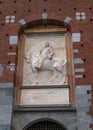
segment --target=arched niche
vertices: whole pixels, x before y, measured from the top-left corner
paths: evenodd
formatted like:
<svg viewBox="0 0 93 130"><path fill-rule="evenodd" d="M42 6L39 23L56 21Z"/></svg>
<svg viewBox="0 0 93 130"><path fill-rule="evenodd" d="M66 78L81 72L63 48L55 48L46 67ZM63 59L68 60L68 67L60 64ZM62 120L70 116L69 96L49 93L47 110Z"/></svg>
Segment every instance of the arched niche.
<svg viewBox="0 0 93 130"><path fill-rule="evenodd" d="M33 50L28 51L31 47L29 43L32 43L30 42L25 42L29 39L26 39L30 37L34 38L34 42L32 48L36 48L33 46L36 44L37 47L35 51L38 50L38 44L36 43L40 43L40 39L37 40L33 37L37 37L36 38L40 36L44 38L43 39L47 40L48 37L48 36L52 36L52 38L48 39L48 41L50 40L51 48L53 45L54 44L51 40L53 40L53 38L53 36L55 40L53 41L57 41L55 43L59 44L56 39L56 38L60 37L59 41L62 41L64 44L65 48L63 51L64 52L63 56L66 60L66 64L65 68L66 72L65 78L67 80L63 82L62 85L69 85L69 96L68 94L69 99L69 103L72 104L73 104L75 100L74 99L74 79L73 62L73 47L72 42L71 31L70 26L62 21L48 19L46 20L39 20L31 22L28 23L21 27L19 31L19 40L18 49L17 66L16 72L15 91L15 104L19 105L20 103L20 96L21 92L20 91L20 87L34 86L38 86L37 82L35 83L33 77L32 80L34 83L30 82L31 76L31 75L27 77L26 76L26 80L29 80L29 83L27 84L24 82L25 78L24 79L25 75L29 75L30 70L31 68L30 64L27 63L26 58L27 58L31 55L28 55L28 57L24 58L25 57L25 53L29 54L29 51L31 54ZM63 52L60 50L60 54L58 54L58 50L55 49L56 54L57 58L58 58L62 59L58 56L61 55L62 53ZM40 47L39 53L37 54L41 53L41 49L44 48L45 45L42 44ZM60 85L60 82L55 84L54 84L54 82L50 84L53 85L51 86L56 85ZM40 72L38 77L45 77ZM40 68L38 69L36 66L35 70L36 69L35 71L39 72ZM41 81L39 85L46 85L46 83L42 84ZM52 75L55 73L52 73L49 79L54 76ZM35 82L37 79L37 77L32 76L35 78ZM63 45L61 45L61 48L62 48ZM25 68L24 66L26 66L26 70ZM24 73L28 71L28 73ZM56 45L56 44L54 45L55 47ZM28 46L28 48L25 47ZM57 66L59 67L58 69L61 67ZM57 69L58 68L54 69L57 70ZM55 81L55 79L52 80ZM32 40L31 38L30 40ZM59 46L59 50L60 48ZM36 55L35 57L37 57ZM59 69L58 71L60 71ZM48 81L47 82L48 84Z"/></svg>
<svg viewBox="0 0 93 130"><path fill-rule="evenodd" d="M20 28L19 33L18 32L19 37L23 34L25 29L29 29L40 28L45 28L43 29L48 28L67 28L67 31L71 31L71 27L69 26L70 25L62 21L54 19L48 19L42 20L44 19L40 19L38 20L32 21L27 23Z"/></svg>

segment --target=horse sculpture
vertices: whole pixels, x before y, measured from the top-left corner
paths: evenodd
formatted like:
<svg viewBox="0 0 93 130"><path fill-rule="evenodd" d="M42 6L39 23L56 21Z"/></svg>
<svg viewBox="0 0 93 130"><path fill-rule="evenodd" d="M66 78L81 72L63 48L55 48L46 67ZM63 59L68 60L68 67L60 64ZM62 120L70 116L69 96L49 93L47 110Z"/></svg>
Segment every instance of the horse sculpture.
<svg viewBox="0 0 93 130"><path fill-rule="evenodd" d="M36 55L32 53L28 52L25 53L25 58L27 63L30 63L30 65L33 75L34 73L35 83L33 84L39 84L38 77L39 72L42 71L55 71L55 73L48 82L48 84L52 84L51 83L56 77L57 79L57 75L56 72L59 72L61 78L62 76L62 78L65 77L66 79L66 70L64 70L64 66L65 66L67 62L66 59L63 59L54 57L54 52L52 47L48 44L49 45L46 45L44 49L43 48L43 52L42 50L39 55ZM34 55L35 58L34 59L33 61L31 57Z"/></svg>

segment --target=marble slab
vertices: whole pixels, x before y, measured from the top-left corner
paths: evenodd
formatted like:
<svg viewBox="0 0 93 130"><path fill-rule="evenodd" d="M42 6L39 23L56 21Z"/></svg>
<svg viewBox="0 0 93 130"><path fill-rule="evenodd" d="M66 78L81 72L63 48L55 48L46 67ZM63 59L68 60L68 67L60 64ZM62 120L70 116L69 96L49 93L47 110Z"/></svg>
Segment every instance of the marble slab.
<svg viewBox="0 0 93 130"><path fill-rule="evenodd" d="M48 106L57 106L68 105L70 104L69 99L69 88L47 88L49 89L45 88L37 89L32 88L34 89L30 89L26 88L28 89L21 89L20 105L33 107L37 106L35 107Z"/></svg>

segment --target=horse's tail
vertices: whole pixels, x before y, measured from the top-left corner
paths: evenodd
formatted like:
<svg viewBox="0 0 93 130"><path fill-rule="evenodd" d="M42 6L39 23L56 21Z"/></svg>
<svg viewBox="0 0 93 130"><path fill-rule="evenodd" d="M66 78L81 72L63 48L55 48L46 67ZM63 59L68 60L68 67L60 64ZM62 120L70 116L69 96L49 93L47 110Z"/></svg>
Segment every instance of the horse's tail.
<svg viewBox="0 0 93 130"><path fill-rule="evenodd" d="M67 61L68 60L64 59L64 62L62 66L66 65Z"/></svg>

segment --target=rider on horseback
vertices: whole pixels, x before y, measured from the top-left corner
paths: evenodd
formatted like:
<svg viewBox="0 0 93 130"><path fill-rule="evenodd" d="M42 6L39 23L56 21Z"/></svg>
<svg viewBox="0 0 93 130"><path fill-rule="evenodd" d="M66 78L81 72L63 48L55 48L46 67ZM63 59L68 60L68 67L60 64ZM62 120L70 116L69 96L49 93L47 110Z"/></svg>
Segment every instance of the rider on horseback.
<svg viewBox="0 0 93 130"><path fill-rule="evenodd" d="M54 55L54 51L52 47L52 45L51 47L48 41L47 43L46 41L45 46L40 52L40 54L37 59L33 62L33 66L38 69L40 69L42 67L43 63L46 59L52 60L52 59Z"/></svg>

